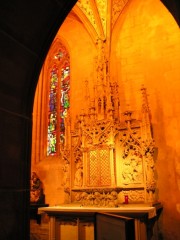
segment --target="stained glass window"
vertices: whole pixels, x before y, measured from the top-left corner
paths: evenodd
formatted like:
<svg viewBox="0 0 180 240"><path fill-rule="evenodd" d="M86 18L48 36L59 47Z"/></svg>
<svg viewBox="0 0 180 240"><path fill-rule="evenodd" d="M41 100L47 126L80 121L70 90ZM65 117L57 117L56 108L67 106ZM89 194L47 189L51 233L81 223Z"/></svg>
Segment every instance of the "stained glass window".
<svg viewBox="0 0 180 240"><path fill-rule="evenodd" d="M59 151L58 147L64 145L65 139L65 119L68 114L68 110L70 106L70 68L69 55L65 47L61 43L57 51L53 58L53 65L50 69L50 86L48 104L48 132L47 151L47 155L52 155L50 156L56 155Z"/></svg>

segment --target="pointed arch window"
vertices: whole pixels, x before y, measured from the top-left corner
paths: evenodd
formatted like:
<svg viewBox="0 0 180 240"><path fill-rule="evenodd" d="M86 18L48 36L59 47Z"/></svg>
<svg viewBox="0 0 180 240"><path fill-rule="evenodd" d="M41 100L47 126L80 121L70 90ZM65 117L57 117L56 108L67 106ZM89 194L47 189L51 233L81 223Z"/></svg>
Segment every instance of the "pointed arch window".
<svg viewBox="0 0 180 240"><path fill-rule="evenodd" d="M65 119L67 116L68 110L70 106L70 65L69 54L67 50L63 44L59 43L56 52L52 56L50 67L49 78L49 87L48 110L48 116L47 139L47 155L50 156L56 155L59 151L59 146L64 144L65 138Z"/></svg>

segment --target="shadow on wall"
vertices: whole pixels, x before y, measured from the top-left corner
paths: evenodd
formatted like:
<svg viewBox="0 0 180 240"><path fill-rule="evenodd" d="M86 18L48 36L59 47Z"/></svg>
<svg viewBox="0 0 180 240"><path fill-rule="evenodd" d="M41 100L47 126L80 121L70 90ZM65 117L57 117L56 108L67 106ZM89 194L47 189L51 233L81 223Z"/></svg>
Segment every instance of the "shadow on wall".
<svg viewBox="0 0 180 240"><path fill-rule="evenodd" d="M171 13L175 19L177 23L179 26L180 28L180 1L178 0L169 0L171 1L167 0L161 0L161 1L167 8Z"/></svg>

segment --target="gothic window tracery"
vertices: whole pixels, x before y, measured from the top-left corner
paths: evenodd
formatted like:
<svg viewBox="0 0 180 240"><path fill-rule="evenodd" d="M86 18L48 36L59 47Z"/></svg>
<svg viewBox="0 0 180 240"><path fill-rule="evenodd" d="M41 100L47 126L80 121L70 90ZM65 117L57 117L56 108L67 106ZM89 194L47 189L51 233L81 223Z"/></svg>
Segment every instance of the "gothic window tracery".
<svg viewBox="0 0 180 240"><path fill-rule="evenodd" d="M53 58L51 62L49 78L49 82L50 88L49 88L48 111L48 122L47 151L47 155L50 156L56 155L59 151L58 146L63 145L65 141L65 119L68 114L68 110L70 106L70 67L69 54L65 46L58 42L57 43L58 48L55 53L52 57Z"/></svg>

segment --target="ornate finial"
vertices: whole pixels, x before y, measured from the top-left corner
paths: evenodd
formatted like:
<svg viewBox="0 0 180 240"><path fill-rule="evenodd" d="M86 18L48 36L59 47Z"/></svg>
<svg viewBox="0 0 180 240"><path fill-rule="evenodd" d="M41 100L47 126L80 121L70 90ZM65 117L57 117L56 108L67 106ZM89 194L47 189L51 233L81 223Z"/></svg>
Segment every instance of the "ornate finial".
<svg viewBox="0 0 180 240"><path fill-rule="evenodd" d="M142 96L142 101L143 99L142 108L142 112L146 112L149 113L150 112L149 107L148 101L148 97L146 89L143 84L141 88Z"/></svg>
<svg viewBox="0 0 180 240"><path fill-rule="evenodd" d="M128 110L124 112L123 115L125 116L125 120L126 122L130 122L132 119L131 115L132 117L132 111Z"/></svg>

